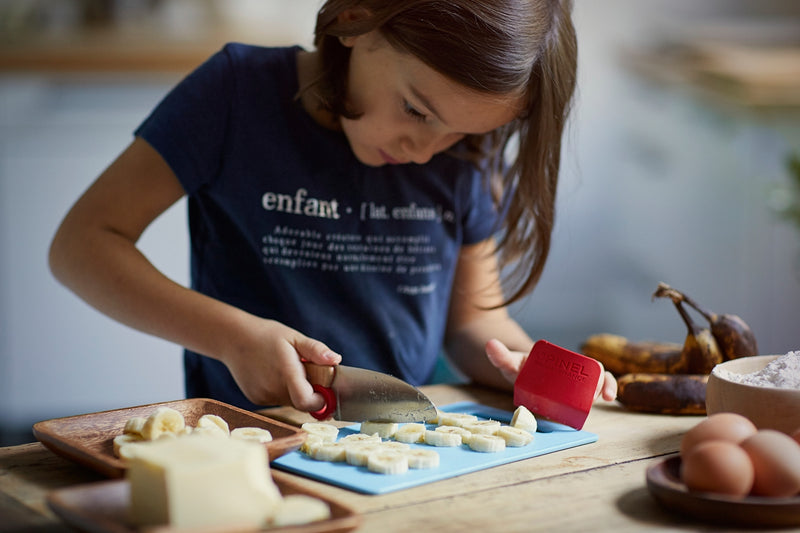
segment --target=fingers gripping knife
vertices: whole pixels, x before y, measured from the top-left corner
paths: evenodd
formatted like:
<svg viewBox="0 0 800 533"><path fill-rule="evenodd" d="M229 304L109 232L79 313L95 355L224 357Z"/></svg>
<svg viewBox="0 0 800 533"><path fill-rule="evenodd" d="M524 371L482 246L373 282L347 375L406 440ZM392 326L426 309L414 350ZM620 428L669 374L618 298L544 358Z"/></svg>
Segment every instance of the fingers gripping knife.
<svg viewBox="0 0 800 533"><path fill-rule="evenodd" d="M603 367L598 361L577 353L565 349L543 340L539 340L535 343L514 384L514 405L524 406L536 415L578 429L582 428L591 408L597 387L603 372Z"/></svg>
<svg viewBox="0 0 800 533"><path fill-rule="evenodd" d="M387 374L343 365L323 366L303 361L308 379L315 391L322 395L326 403L323 408L310 414L320 421L332 417L336 420L359 422L369 421L410 422L422 422L434 419L437 414L436 409L430 400L420 391L406 382Z"/></svg>

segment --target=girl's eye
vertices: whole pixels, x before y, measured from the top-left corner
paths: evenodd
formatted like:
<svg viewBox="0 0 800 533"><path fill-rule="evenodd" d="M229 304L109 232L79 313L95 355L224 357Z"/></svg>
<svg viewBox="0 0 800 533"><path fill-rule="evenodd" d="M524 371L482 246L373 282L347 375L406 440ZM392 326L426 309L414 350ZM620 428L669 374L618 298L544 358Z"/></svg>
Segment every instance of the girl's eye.
<svg viewBox="0 0 800 533"><path fill-rule="evenodd" d="M421 113L412 106L408 101L404 100L403 102L404 108L404 112L415 120L421 122L425 122L427 118L425 114Z"/></svg>

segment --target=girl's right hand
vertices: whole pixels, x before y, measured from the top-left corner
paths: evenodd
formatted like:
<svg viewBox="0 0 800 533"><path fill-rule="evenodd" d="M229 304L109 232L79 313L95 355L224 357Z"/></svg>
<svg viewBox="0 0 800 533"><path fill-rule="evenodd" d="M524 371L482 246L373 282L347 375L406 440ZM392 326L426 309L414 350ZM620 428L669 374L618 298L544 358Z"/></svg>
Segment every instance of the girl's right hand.
<svg viewBox="0 0 800 533"><path fill-rule="evenodd" d="M335 365L341 362L341 356L333 351L325 344L309 337L279 322L252 316L252 323L248 324L247 332L234 343L231 350L220 358L226 365L246 397L252 402L259 405L292 405L298 409L306 412L320 410L324 405L324 398L314 391L306 376L301 360L305 360L321 365Z"/></svg>

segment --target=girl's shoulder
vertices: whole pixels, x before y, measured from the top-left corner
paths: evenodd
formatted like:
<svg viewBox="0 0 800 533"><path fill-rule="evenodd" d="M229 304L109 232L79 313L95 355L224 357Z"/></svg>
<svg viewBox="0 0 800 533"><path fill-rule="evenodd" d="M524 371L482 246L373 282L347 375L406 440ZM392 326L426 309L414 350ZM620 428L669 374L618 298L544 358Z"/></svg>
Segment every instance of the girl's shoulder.
<svg viewBox="0 0 800 533"><path fill-rule="evenodd" d="M237 63L245 65L254 64L296 64L296 54L302 49L299 45L280 47L269 47L237 42L229 42L223 46L221 52Z"/></svg>
<svg viewBox="0 0 800 533"><path fill-rule="evenodd" d="M212 87L211 92L220 97L239 98L249 95L256 96L260 94L272 94L282 97L288 94L290 98L296 93L298 85L297 78L297 56L302 47L297 46L279 47L268 47L234 42L226 44L193 72L183 84L195 87Z"/></svg>
<svg viewBox="0 0 800 533"><path fill-rule="evenodd" d="M236 74L271 76L279 75L296 76L297 62L297 54L302 48L298 46L278 47L268 47L234 42L225 44L222 49L208 61L218 63L223 68L229 68Z"/></svg>

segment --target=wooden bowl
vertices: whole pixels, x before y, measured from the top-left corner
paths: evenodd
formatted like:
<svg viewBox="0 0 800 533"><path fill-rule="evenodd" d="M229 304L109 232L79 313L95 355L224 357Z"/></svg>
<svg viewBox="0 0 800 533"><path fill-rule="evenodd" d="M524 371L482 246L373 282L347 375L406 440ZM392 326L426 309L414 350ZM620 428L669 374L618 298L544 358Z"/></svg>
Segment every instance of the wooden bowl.
<svg viewBox="0 0 800 533"><path fill-rule="evenodd" d="M800 389L796 389L749 385L732 381L721 376L718 370L724 370L737 374L749 374L761 370L771 361L779 357L778 355L762 355L731 360L717 365L709 376L706 392L706 409L709 416L718 412L732 412L740 414L748 418L760 429L775 429L791 435L800 428Z"/></svg>

